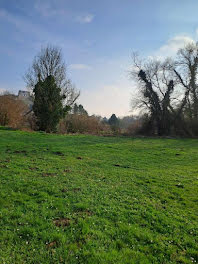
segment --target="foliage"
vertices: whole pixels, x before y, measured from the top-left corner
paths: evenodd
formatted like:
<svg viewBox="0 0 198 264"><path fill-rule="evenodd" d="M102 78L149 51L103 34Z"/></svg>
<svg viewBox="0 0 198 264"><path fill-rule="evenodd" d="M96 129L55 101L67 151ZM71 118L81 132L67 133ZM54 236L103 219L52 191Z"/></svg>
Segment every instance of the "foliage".
<svg viewBox="0 0 198 264"><path fill-rule="evenodd" d="M55 80L54 77L50 75L44 81L40 80L39 81L35 86L35 87L33 91L34 95L34 99L33 110L37 120L38 129L42 131L51 132L55 132L58 124L61 118L68 112L70 108L68 106L64 107L63 105L64 95L61 94L61 90L57 85Z"/></svg>
<svg viewBox="0 0 198 264"><path fill-rule="evenodd" d="M170 101L170 97L174 89L174 87L173 80L170 80L167 84L166 90L164 92L161 100L159 94L153 89L153 85L151 81L150 82L146 74L143 70L140 70L138 74L140 81L144 83L144 87L142 91L144 99L143 103L146 104L146 105L150 112L150 119L152 123L152 128L156 123L157 133L159 135L167 135L170 133L171 123L171 116L170 107L171 109Z"/></svg>
<svg viewBox="0 0 198 264"><path fill-rule="evenodd" d="M88 115L88 112L84 109L83 105L80 104L78 105L75 103L72 110L72 113L76 115Z"/></svg>
<svg viewBox="0 0 198 264"><path fill-rule="evenodd" d="M70 79L67 78L66 69L65 62L64 64L62 52L60 48L53 46L49 45L47 46L41 49L41 50L35 57L31 66L25 75L24 78L28 88L32 91L37 83L41 80L41 81L45 81L47 77L52 76L54 77L56 84L61 90L62 96L63 94L65 98L65 105L72 106L73 104L79 96L80 93L76 90Z"/></svg>
<svg viewBox="0 0 198 264"><path fill-rule="evenodd" d="M112 130L114 134L119 134L120 132L119 124L119 120L116 116L115 114L112 114L108 121L108 123L111 127Z"/></svg>
<svg viewBox="0 0 198 264"><path fill-rule="evenodd" d="M197 44L190 44L179 50L177 58L167 59L164 62L156 59L149 59L144 62L142 62L138 59L136 54L134 54L134 62L135 70L132 71L132 75L138 82L139 86L138 89L139 91L137 105L140 110L144 106L146 110L143 112L148 114L150 121L146 124L151 124L151 130L147 132L160 135L168 135L172 134L183 135L197 135L198 119L198 92L197 87L198 51Z"/></svg>
<svg viewBox="0 0 198 264"><path fill-rule="evenodd" d="M0 187L0 220L1 224L0 233L0 257L1 263L14 264L29 263L71 263L75 264L84 263L98 264L115 263L119 264L136 263L170 264L183 263L194 263L198 261L198 214L197 194L198 190L197 177L198 141L194 139L159 139L115 137L79 136L68 136L40 133L27 133L19 131L0 130L0 164L1 168Z"/></svg>
<svg viewBox="0 0 198 264"><path fill-rule="evenodd" d="M24 125L25 119L25 114L28 110L26 105L20 100L18 100L16 96L12 94L5 94L0 96L0 125L6 126L6 125L11 127L14 128L19 128Z"/></svg>
<svg viewBox="0 0 198 264"><path fill-rule="evenodd" d="M96 134L94 135L101 134L105 134L110 133L110 130L108 125L104 124L97 118L93 116L89 116L85 114L69 114L71 115L67 115L65 119L61 120L60 124L59 125L59 132L64 134L65 133L77 133Z"/></svg>

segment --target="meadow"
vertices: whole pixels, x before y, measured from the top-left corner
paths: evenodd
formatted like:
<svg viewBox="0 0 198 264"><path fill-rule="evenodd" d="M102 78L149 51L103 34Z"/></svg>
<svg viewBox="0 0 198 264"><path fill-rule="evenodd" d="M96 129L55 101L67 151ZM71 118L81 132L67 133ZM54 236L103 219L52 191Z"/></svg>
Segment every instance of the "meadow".
<svg viewBox="0 0 198 264"><path fill-rule="evenodd" d="M76 263L102 264L153 263L198 263L198 139L193 139L104 137L85 135L60 135L35 132L31 133L0 128L0 264L18 264L29 263L33 264Z"/></svg>

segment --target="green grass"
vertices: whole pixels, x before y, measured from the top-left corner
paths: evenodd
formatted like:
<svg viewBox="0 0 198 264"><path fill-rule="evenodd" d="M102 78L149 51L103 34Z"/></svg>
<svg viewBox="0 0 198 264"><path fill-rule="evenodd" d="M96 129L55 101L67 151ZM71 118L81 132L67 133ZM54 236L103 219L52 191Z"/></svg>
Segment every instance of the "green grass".
<svg viewBox="0 0 198 264"><path fill-rule="evenodd" d="M51 135L43 133L31 133L1 129L0 134L0 263L13 264L32 263L36 264L57 263L102 263L107 264L114 263L118 264L133 263L189 263L198 262L198 139L164 139L103 137L89 136L73 136Z"/></svg>

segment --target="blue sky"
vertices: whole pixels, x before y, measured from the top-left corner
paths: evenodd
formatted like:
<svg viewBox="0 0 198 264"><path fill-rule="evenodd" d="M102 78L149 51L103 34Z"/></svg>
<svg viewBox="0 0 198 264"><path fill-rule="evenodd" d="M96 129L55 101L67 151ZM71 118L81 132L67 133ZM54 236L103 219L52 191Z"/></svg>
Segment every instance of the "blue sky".
<svg viewBox="0 0 198 264"><path fill-rule="evenodd" d="M174 55L176 51L186 43L192 40L196 41L198 34L198 0L192 0L106 0L11 0L0 0L0 91L5 89L15 93L20 89L25 89L25 84L23 80L23 75L42 46L49 44L57 45L62 48L64 58L68 68L68 75L82 93L79 100L89 112L109 117L112 113L121 116L130 114L130 102L135 90L134 84L129 77L129 70L131 63L131 55L133 51L138 51L143 56L165 56Z"/></svg>

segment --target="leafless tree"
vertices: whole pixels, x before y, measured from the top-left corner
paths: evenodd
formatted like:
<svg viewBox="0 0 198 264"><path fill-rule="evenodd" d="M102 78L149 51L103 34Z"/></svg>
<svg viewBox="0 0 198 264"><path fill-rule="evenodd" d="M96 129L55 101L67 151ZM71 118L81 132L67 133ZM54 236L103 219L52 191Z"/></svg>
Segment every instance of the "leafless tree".
<svg viewBox="0 0 198 264"><path fill-rule="evenodd" d="M54 46L48 45L47 47L41 48L41 50L35 57L31 66L28 70L24 77L24 79L26 83L28 89L32 91L35 85L38 83L39 79L43 81L49 76L53 76L55 79L57 86L61 88L61 90L65 97L65 104L69 106L71 106L76 100L79 96L80 95L79 91L76 90L70 79L67 78L66 70L66 66L63 60L62 51L60 48Z"/></svg>
<svg viewBox="0 0 198 264"><path fill-rule="evenodd" d="M181 66L172 59L170 58L163 61L151 58L144 60L140 60L137 54L133 54L133 69L131 72L133 78L138 86L138 99L134 101L136 102L136 107L137 107L145 112L150 116L150 120L152 124L151 127L157 127L158 134L166 134L170 133L170 128L174 127L175 131L184 131L181 133L189 134L185 126L184 119L184 113L186 109L188 103L189 95L189 89L186 89L187 85L182 78L181 73L178 71ZM186 72L183 68L184 73L186 74Z"/></svg>
<svg viewBox="0 0 198 264"><path fill-rule="evenodd" d="M185 98L186 104L186 108L189 116L191 120L198 122L198 83L197 79L198 75L198 43L191 43L186 46L178 51L178 54L176 60L172 69L176 76L180 84L184 87L186 96Z"/></svg>

